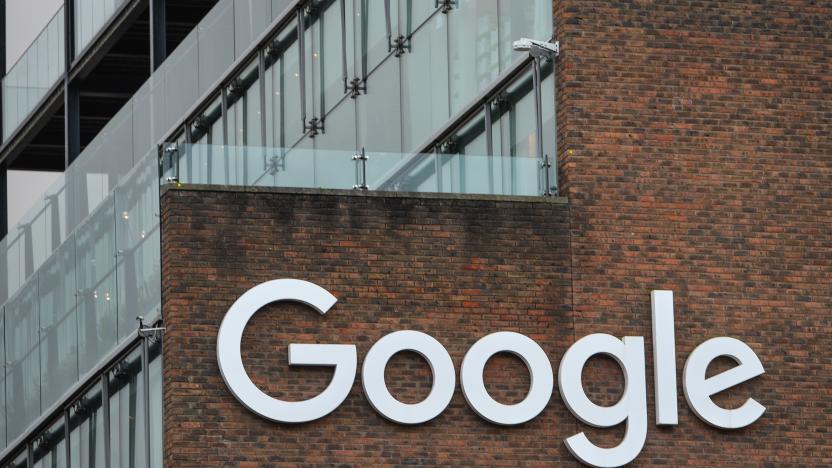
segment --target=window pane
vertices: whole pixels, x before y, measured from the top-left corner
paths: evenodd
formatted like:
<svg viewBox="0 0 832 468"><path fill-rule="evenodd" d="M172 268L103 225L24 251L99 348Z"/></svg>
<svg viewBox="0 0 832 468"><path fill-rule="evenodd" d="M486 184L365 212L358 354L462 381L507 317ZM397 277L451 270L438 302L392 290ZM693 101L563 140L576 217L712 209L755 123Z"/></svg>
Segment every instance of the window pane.
<svg viewBox="0 0 832 468"><path fill-rule="evenodd" d="M70 443L71 467L100 468L105 467L106 463L105 456L105 440L101 385L98 383L70 408Z"/></svg>
<svg viewBox="0 0 832 468"><path fill-rule="evenodd" d="M43 331L43 339L40 349L42 393L43 408L47 408L58 400L66 390L78 380L78 342L76 314L75 255L75 245L74 238L70 238L41 269L38 277L41 327Z"/></svg>
<svg viewBox="0 0 832 468"><path fill-rule="evenodd" d="M66 451L65 428L63 418L62 418L41 434L34 445L33 450L34 468L64 468L67 466Z"/></svg>
<svg viewBox="0 0 832 468"><path fill-rule="evenodd" d="M111 462L111 466L130 468L145 466L144 395L141 355L140 349L137 348L124 359L109 375L109 394Z"/></svg>

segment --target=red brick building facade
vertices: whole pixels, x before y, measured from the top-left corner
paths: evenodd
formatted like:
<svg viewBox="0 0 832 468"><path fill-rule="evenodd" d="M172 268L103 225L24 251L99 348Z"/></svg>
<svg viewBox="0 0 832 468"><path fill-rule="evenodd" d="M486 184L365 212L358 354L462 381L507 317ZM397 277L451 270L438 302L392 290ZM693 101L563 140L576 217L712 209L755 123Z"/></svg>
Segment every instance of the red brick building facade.
<svg viewBox="0 0 832 468"><path fill-rule="evenodd" d="M312 423L292 426L268 422L245 409L227 390L216 365L216 336L221 319L236 298L259 282L284 277L306 279L329 289L340 301L324 319L301 305L273 304L254 316L243 338L244 361L255 382L273 396L301 400L321 392L331 376L326 369L288 369L286 345L291 342L357 344L359 361L382 335L405 328L427 332L445 345L458 369L466 350L481 336L500 330L518 331L538 341L555 369L568 346L589 333L645 337L649 422L646 443L635 465L747 466L832 465L829 429L832 418L832 125L832 4L812 1L764 2L554 1L554 22L561 50L556 69L561 198L442 197L200 187L169 188L162 196L162 256L163 260L165 465L170 466L271 466L281 464L435 464L528 465L577 464L562 440L584 430L597 445L615 446L624 428L594 429L577 422L555 391L548 407L531 422L513 429L491 425L471 411L458 389L445 412L427 424L403 428L378 416L363 396L358 375L350 396L333 414ZM679 388L679 425L655 426L650 297L655 288L675 291L677 370L697 344L716 336L735 336L758 354L767 373L715 397L720 405L734 408L750 396L768 408L762 419L741 430L716 430L691 413ZM398 355L387 369L386 382L395 396L410 403L426 397L431 381L429 367L415 355ZM520 401L528 388L528 375L519 359L501 355L486 367L486 384L500 402ZM614 360L594 358L584 372L584 387L595 402L615 403L624 385Z"/></svg>

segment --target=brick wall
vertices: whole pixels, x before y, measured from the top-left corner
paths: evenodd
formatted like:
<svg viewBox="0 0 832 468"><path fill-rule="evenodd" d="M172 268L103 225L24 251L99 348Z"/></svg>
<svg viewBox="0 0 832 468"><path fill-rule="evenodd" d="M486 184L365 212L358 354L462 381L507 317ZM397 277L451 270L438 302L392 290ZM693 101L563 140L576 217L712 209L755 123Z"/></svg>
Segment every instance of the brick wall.
<svg viewBox="0 0 832 468"><path fill-rule="evenodd" d="M349 398L332 414L315 422L296 426L271 423L246 410L227 390L216 364L216 338L219 325L232 302L253 285L275 278L290 277L313 281L332 292L340 300L324 319L304 306L285 304L269 305L252 319L243 338L244 361L253 381L270 394L287 399L306 399L325 389L332 370L287 368L287 343L354 343L358 346L359 368L370 346L384 335L401 329L426 331L446 346L458 370L466 350L479 338L494 331L513 330L530 336L544 348L554 364L573 340L570 295L568 208L561 200L527 200L412 198L370 195L182 190L168 190L162 198L163 288L165 318L164 409L166 466L268 466L284 463L402 464L475 463L486 465L544 465L573 459L561 442L576 425L555 391L553 402L537 419L519 428L505 429L486 423L469 408L458 389L445 413L425 425L405 427L388 422L373 410L363 395L359 372ZM385 377L392 393L404 402L422 401L432 382L427 364L415 355L400 354L392 360ZM521 401L528 388L528 373L518 358L499 356L488 363L485 380L495 398L506 403Z"/></svg>
<svg viewBox="0 0 832 468"><path fill-rule="evenodd" d="M729 407L752 395L769 409L762 419L742 431L716 431L692 415L679 390L680 425L669 429L649 425L647 443L637 464L732 466L832 464L829 429L832 421L832 159L832 3L820 1L661 1L555 0L556 24L562 52L557 69L561 180L571 207L575 332L578 337L594 331L647 337L648 363L652 358L648 292L658 287L676 292L678 369L695 345L712 336L729 335L745 341L759 354L767 374L716 398ZM582 427L590 432L590 439L615 443L619 434ZM653 422L652 367L648 366L648 396ZM611 364L600 362L598 377L615 370Z"/></svg>

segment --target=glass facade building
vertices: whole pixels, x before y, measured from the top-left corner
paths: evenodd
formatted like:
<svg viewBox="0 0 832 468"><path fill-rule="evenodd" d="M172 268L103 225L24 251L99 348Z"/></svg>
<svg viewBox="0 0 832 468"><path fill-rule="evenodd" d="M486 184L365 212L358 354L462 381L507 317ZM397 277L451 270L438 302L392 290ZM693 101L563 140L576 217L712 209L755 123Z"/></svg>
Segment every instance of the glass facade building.
<svg viewBox="0 0 832 468"><path fill-rule="evenodd" d="M162 319L159 186L170 183L542 196L556 193L555 85L552 60L513 50L512 41L526 37L547 41L552 38L552 2L545 0L326 0L298 1L220 0L90 142L46 194L0 243L0 346L5 370L0 376L0 446L6 466L68 467L162 466L161 331L139 330L138 316L150 328ZM2 81L4 139L26 120L66 69L63 8ZM75 0L72 15L74 50L82 51L95 45L96 36L127 0Z"/></svg>

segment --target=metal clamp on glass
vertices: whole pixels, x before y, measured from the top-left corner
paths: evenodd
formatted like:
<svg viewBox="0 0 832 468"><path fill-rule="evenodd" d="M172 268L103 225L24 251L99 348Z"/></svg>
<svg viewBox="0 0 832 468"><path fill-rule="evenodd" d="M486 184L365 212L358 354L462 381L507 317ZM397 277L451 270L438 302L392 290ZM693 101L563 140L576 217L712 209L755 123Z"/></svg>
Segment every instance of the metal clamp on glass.
<svg viewBox="0 0 832 468"><path fill-rule="evenodd" d="M457 6L458 0L435 0L435 8L441 8L441 12L446 14L450 11Z"/></svg>
<svg viewBox="0 0 832 468"><path fill-rule="evenodd" d="M353 156L352 160L357 162L356 169L356 175L357 183L353 187L354 190L361 190L365 191L369 190L367 180L366 163L368 158L363 147L360 153Z"/></svg>
<svg viewBox="0 0 832 468"><path fill-rule="evenodd" d="M177 144L173 143L163 148L162 165L162 173L166 173L166 169L174 169L174 162L176 162L176 168L170 176L165 179L167 183L176 183L179 181L178 164L178 153L179 149ZM165 167L165 159L167 159L168 163L167 167Z"/></svg>

